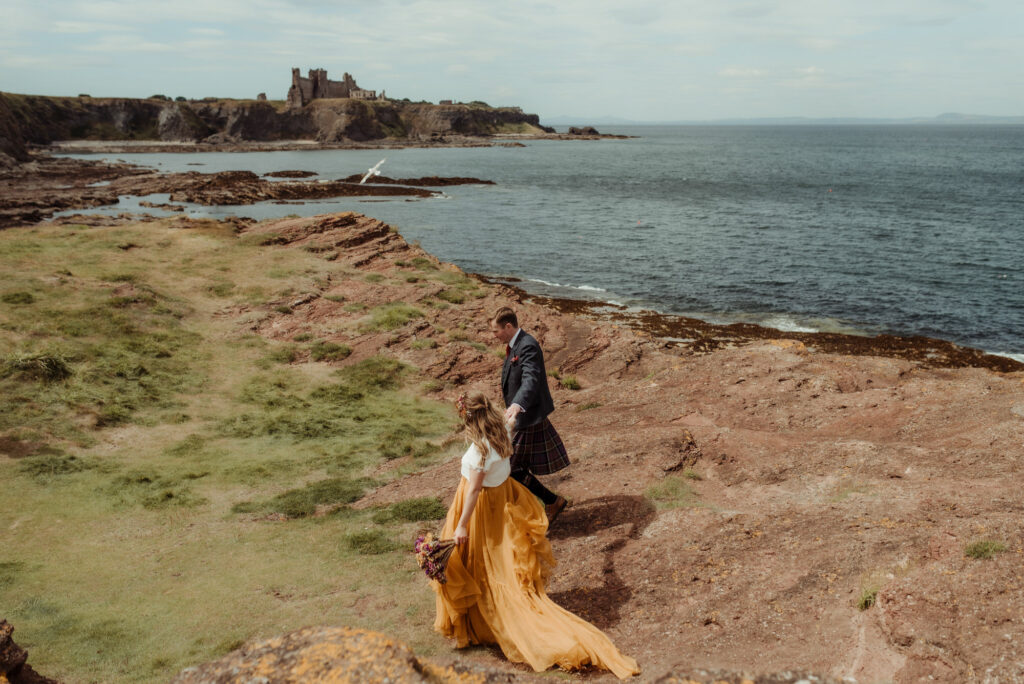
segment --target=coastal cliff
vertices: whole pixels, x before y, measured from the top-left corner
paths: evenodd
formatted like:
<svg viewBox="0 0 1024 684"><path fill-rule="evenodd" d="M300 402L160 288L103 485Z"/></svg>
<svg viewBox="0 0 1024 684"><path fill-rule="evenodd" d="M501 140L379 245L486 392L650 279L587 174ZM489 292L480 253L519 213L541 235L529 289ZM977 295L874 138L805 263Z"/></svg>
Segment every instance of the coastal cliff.
<svg viewBox="0 0 1024 684"><path fill-rule="evenodd" d="M400 101L364 101L349 99L319 99L300 109L287 109L283 103L242 100L175 101L156 99L53 97L0 93L0 152L20 162L27 159L26 144L44 145L59 140L140 140L178 142L210 142L305 140L321 142L404 140L427 141L450 135L481 136L508 133L548 133L552 131L541 126L537 115L524 113L517 108L493 108L478 104L438 105Z"/></svg>

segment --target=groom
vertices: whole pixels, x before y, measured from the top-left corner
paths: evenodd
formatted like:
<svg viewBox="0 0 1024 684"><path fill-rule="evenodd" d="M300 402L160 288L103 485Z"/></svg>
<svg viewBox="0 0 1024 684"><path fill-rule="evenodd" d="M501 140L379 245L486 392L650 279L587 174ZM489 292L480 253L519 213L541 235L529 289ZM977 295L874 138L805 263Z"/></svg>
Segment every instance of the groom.
<svg viewBox="0 0 1024 684"><path fill-rule="evenodd" d="M511 476L525 486L544 503L550 525L566 506L566 499L548 490L534 475L546 475L559 471L570 464L562 441L547 417L555 408L549 391L542 350L537 340L520 328L515 311L503 306L491 319L490 328L493 335L507 346L501 378L502 392L507 409L505 415L506 424L514 422L512 441Z"/></svg>

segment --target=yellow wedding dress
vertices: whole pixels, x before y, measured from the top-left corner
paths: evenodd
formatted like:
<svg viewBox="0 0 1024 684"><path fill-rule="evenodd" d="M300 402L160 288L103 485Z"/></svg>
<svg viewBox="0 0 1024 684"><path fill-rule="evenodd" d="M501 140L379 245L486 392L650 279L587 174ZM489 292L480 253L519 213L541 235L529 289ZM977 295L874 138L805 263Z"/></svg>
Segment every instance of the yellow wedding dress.
<svg viewBox="0 0 1024 684"><path fill-rule="evenodd" d="M548 572L555 562L546 534L548 523L542 504L522 485L508 476L508 462L491 449L485 465L485 481L468 524L468 542L455 549L447 565L447 584L431 583L437 595L435 629L455 641L460 648L473 644L497 644L510 661L527 663L538 673L556 665L569 671L589 664L613 672L620 680L640 672L635 660L622 654L599 629L554 603L544 591ZM463 458L463 476L446 519L440 538L453 539L469 486L465 474L473 468L479 470L480 452L472 445ZM499 485L486 485L503 479Z"/></svg>

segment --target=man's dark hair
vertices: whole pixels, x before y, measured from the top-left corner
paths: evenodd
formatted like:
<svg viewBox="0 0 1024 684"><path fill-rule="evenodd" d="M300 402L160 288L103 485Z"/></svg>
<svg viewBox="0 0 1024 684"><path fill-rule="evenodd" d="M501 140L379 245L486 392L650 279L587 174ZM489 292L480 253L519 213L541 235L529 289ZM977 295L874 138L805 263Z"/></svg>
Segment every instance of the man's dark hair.
<svg viewBox="0 0 1024 684"><path fill-rule="evenodd" d="M510 307L502 307L496 311L492 319L492 321L502 328L507 324L510 324L517 329L519 326L516 313Z"/></svg>

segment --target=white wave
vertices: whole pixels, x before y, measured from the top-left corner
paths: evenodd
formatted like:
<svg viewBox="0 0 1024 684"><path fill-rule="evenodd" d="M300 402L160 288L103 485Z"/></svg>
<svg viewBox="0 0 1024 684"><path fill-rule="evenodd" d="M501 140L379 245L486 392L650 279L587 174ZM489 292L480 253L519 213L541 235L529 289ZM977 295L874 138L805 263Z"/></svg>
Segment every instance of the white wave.
<svg viewBox="0 0 1024 684"><path fill-rule="evenodd" d="M1024 353L997 352L985 352L993 355L998 356L1006 357L1019 362L1024 363Z"/></svg>
<svg viewBox="0 0 1024 684"><path fill-rule="evenodd" d="M779 315L775 315L760 321L761 325L786 332L814 333L819 332L818 328L808 326L800 323L794 319L787 316Z"/></svg>
<svg viewBox="0 0 1024 684"><path fill-rule="evenodd" d="M544 285L550 287L584 291L589 292L608 292L605 289L589 285L582 285L578 286L548 281L538 278L527 278L526 280Z"/></svg>

